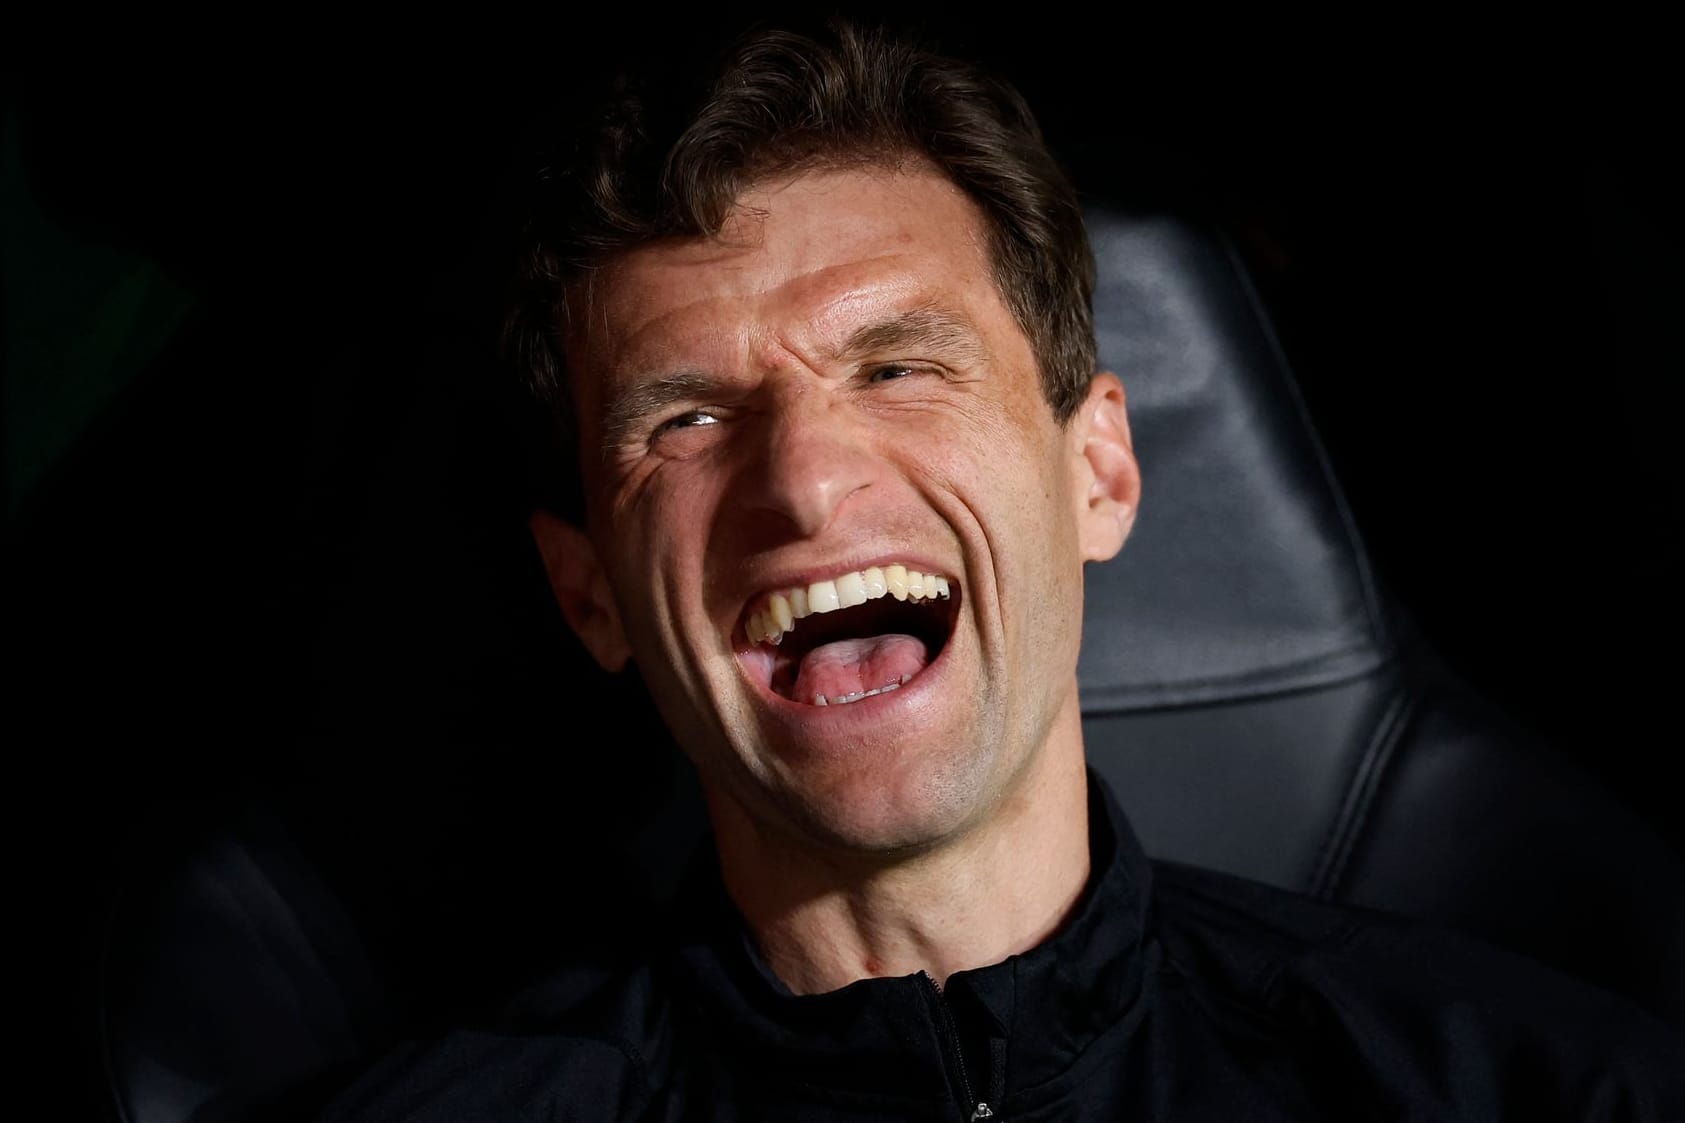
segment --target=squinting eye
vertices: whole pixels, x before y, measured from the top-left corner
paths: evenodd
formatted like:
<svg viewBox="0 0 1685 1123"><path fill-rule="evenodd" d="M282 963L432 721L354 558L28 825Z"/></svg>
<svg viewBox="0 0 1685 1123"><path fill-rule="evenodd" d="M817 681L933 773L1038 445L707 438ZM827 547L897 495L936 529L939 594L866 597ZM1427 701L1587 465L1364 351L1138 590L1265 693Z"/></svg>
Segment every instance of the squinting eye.
<svg viewBox="0 0 1685 1123"><path fill-rule="evenodd" d="M657 436L671 429L716 424L719 419L700 410L692 410L678 415L661 423L653 433Z"/></svg>
<svg viewBox="0 0 1685 1123"><path fill-rule="evenodd" d="M902 365L888 365L874 369L869 377L869 381L874 382L888 381L901 378L913 373L913 368Z"/></svg>

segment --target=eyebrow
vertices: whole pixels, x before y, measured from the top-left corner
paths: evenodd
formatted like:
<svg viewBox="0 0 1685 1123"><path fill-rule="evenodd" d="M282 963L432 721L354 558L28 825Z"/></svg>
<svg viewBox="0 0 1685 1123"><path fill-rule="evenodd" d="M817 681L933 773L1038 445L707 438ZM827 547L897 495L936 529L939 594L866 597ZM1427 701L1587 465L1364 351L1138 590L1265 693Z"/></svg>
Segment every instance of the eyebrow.
<svg viewBox="0 0 1685 1123"><path fill-rule="evenodd" d="M643 419L677 402L704 399L716 393L721 386L720 379L693 371L683 371L642 380L614 395L604 408L602 425L606 447L615 447L624 443Z"/></svg>
<svg viewBox="0 0 1685 1123"><path fill-rule="evenodd" d="M855 357L912 347L956 355L962 359L979 360L987 354L979 332L971 320L959 312L928 305L909 310L885 321L864 325L851 333L838 353L840 357Z"/></svg>

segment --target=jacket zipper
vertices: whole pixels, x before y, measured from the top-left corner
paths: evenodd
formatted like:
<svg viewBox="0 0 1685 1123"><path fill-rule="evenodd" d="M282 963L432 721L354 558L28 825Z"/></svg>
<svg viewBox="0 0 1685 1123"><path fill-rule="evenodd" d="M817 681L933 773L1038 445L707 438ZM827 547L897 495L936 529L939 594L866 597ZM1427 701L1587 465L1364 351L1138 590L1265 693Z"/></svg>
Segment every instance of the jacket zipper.
<svg viewBox="0 0 1685 1123"><path fill-rule="evenodd" d="M928 972L920 971L921 975L932 993L938 1013L938 1024L945 1048L953 1057L962 1099L962 1110L970 1110L969 1123L990 1120L999 1123L999 1119L987 1102L976 1098L969 1080L957 1029L947 1000L936 980Z"/></svg>

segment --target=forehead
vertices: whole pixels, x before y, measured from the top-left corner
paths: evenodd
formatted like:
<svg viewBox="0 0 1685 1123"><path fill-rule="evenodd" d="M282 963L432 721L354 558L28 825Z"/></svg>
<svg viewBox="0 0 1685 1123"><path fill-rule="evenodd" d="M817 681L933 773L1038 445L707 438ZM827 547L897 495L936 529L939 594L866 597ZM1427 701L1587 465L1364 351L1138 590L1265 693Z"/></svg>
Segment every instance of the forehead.
<svg viewBox="0 0 1685 1123"><path fill-rule="evenodd" d="M680 363L709 348L743 349L760 332L817 342L845 334L866 319L932 303L986 319L1004 311L991 271L983 219L975 203L940 173L916 164L905 171L875 168L815 171L760 184L743 193L717 237L666 240L640 246L617 257L594 277L587 300L574 303L568 347L577 389L583 400L640 370Z"/></svg>

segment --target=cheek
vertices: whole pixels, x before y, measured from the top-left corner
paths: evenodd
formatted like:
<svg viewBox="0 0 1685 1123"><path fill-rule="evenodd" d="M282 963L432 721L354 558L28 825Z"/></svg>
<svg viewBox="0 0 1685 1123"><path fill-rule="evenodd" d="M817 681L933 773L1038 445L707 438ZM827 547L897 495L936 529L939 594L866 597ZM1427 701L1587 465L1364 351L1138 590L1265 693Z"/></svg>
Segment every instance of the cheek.
<svg viewBox="0 0 1685 1123"><path fill-rule="evenodd" d="M1066 432L1056 425L1040 397L986 412L974 429L974 445L963 466L956 462L945 466L955 477L954 487L979 524L1004 613L1017 624L1011 627L1020 650L1042 652L1038 659L1072 647L1081 625L1082 567Z"/></svg>
<svg viewBox="0 0 1685 1123"><path fill-rule="evenodd" d="M615 494L606 516L606 538L613 543L614 555L612 574L624 613L629 622L652 615L658 620L670 615L669 598L672 590L683 587L687 553L695 547L686 537L689 523L674 514L679 501L674 491L658 485L654 475L624 484Z"/></svg>
<svg viewBox="0 0 1685 1123"><path fill-rule="evenodd" d="M633 565L651 566L692 544L687 537L700 521L699 514L712 508L718 487L711 474L700 470L696 460L643 460L615 477L612 483L612 499L608 509L616 540L628 545L626 560Z"/></svg>
<svg viewBox="0 0 1685 1123"><path fill-rule="evenodd" d="M689 630L713 634L713 623L728 607L708 599L716 591L722 598L729 581L716 580L710 567L730 563L725 554L713 548L721 540L731 541L734 531L721 522L730 509L730 478L705 459L664 461L624 482L612 509L612 536L619 553L627 614L641 619L638 629L667 648L681 647L679 621L689 620Z"/></svg>
<svg viewBox="0 0 1685 1123"><path fill-rule="evenodd" d="M924 463L973 509L991 539L1021 531L1042 535L1062 533L1069 507L1062 435L1046 414L1046 407L1038 400L1006 404L984 403L953 418L948 439L924 441ZM998 548L1007 549L1009 543L1001 541ZM999 561L1016 562L1012 555Z"/></svg>

